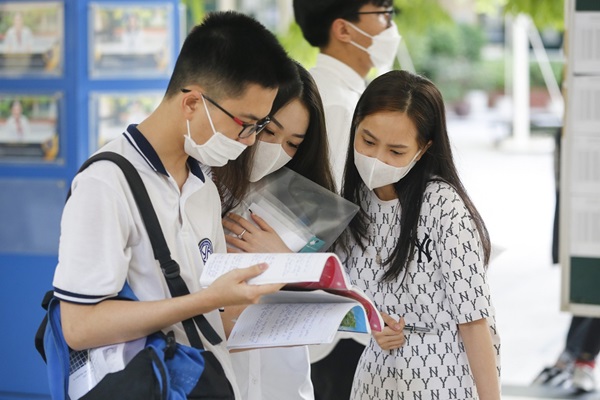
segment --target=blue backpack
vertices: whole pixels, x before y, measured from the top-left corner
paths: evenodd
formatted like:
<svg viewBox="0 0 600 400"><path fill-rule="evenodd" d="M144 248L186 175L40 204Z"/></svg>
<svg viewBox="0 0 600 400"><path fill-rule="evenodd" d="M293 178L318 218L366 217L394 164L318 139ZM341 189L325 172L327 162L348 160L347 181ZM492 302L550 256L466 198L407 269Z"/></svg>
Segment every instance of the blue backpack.
<svg viewBox="0 0 600 400"><path fill-rule="evenodd" d="M182 322L191 346L176 343L173 332L158 332L147 337L145 347L130 360L123 370L108 374L80 399L85 400L104 400L108 399L131 400L235 399L234 392L219 362L211 352L204 349L196 327L200 329L207 340L214 345L223 341L202 314ZM42 305L48 311L36 334L35 345L47 365L48 378L52 400L71 400L68 394L69 378L76 360L87 356L88 351L75 351L69 348L62 333L60 313L60 302L50 290L45 296ZM138 172L128 160L116 153L102 152L93 156L81 166L79 173L97 160L110 160L121 168L130 186L151 241L155 258L159 263L173 298L190 293L179 273L179 265L171 257L158 220L147 192ZM137 301L137 298L127 283L116 298L125 301Z"/></svg>

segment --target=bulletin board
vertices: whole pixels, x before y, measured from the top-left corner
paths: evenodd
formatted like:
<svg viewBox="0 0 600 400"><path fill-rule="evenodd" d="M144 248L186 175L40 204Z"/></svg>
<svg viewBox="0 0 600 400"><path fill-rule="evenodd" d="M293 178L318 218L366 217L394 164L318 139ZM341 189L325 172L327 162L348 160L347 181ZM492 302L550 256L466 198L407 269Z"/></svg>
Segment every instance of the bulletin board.
<svg viewBox="0 0 600 400"><path fill-rule="evenodd" d="M41 303L44 293L52 288L53 274L57 263L61 215L72 179L83 162L102 145L124 131L129 123L138 123L152 111L164 94L181 44L180 0L0 0L0 275L0 303L11 306L1 308L0 315L3 322L10 321L11 329L0 329L0 342L5 344L0 367L0 396L4 400L37 400L50 398L45 364L33 345L33 336L44 314Z"/></svg>
<svg viewBox="0 0 600 400"><path fill-rule="evenodd" d="M560 257L562 270L561 309L575 315L600 317L600 2L596 0L569 0L566 4L566 20L568 40L567 55L566 118L562 141L561 176L561 206Z"/></svg>

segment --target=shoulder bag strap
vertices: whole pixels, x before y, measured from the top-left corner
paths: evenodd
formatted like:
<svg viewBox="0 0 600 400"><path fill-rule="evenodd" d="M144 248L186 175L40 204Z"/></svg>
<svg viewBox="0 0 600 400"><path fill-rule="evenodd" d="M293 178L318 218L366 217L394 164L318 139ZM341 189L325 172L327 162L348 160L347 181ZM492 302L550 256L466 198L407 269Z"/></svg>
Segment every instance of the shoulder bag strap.
<svg viewBox="0 0 600 400"><path fill-rule="evenodd" d="M82 171L95 162L101 160L107 160L113 162L122 170L131 190L143 220L153 248L154 258L158 260L172 297L176 297L191 294L180 274L180 268L177 262L171 258L170 251L164 237L160 224L145 186L136 168L122 155L112 152L101 152L89 158L81 167L78 172ZM204 348L194 324L195 323L209 342L214 345L219 344L223 340L209 323L204 315L201 314L182 322L191 345L197 348Z"/></svg>

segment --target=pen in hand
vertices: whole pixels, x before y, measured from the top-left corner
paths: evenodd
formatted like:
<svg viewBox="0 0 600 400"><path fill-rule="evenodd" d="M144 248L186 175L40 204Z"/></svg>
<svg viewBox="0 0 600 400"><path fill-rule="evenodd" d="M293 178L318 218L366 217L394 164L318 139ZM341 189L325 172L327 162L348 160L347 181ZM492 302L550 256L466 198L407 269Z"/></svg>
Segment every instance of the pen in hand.
<svg viewBox="0 0 600 400"><path fill-rule="evenodd" d="M403 330L410 333L431 333L434 331L430 328L413 325L406 324Z"/></svg>

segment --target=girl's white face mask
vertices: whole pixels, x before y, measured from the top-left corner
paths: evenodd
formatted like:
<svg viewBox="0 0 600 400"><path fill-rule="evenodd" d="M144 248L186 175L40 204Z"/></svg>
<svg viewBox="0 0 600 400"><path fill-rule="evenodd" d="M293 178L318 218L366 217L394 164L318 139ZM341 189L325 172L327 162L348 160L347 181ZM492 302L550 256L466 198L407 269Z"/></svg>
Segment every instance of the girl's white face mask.
<svg viewBox="0 0 600 400"><path fill-rule="evenodd" d="M368 53L373 64L378 70L389 70L392 66L397 53L397 49L401 39L401 37L394 22L391 23L391 26L374 36L370 35L354 25L352 23L348 22L352 27L360 33L372 39L372 44L367 48L364 47L352 41L350 43Z"/></svg>
<svg viewBox="0 0 600 400"><path fill-rule="evenodd" d="M255 145L256 149L253 158L253 163L249 178L250 182L257 182L265 176L278 170L288 163L292 158L286 153L281 144L265 142L258 139Z"/></svg>
<svg viewBox="0 0 600 400"><path fill-rule="evenodd" d="M247 145L235 140L229 138L215 129L206 104L204 97L202 97L203 102L206 113L213 132L213 134L207 142L199 146L191 137L189 120L186 121L187 125L187 135L184 135L185 139L184 149L187 154L203 164L212 167L219 167L225 165L228 161L236 159L246 149Z"/></svg>
<svg viewBox="0 0 600 400"><path fill-rule="evenodd" d="M405 176L406 176L416 163L416 158L421 152L421 150L418 151L408 165L401 167L393 167L375 158L366 156L354 149L355 165L363 181L369 190L389 185L397 182Z"/></svg>

